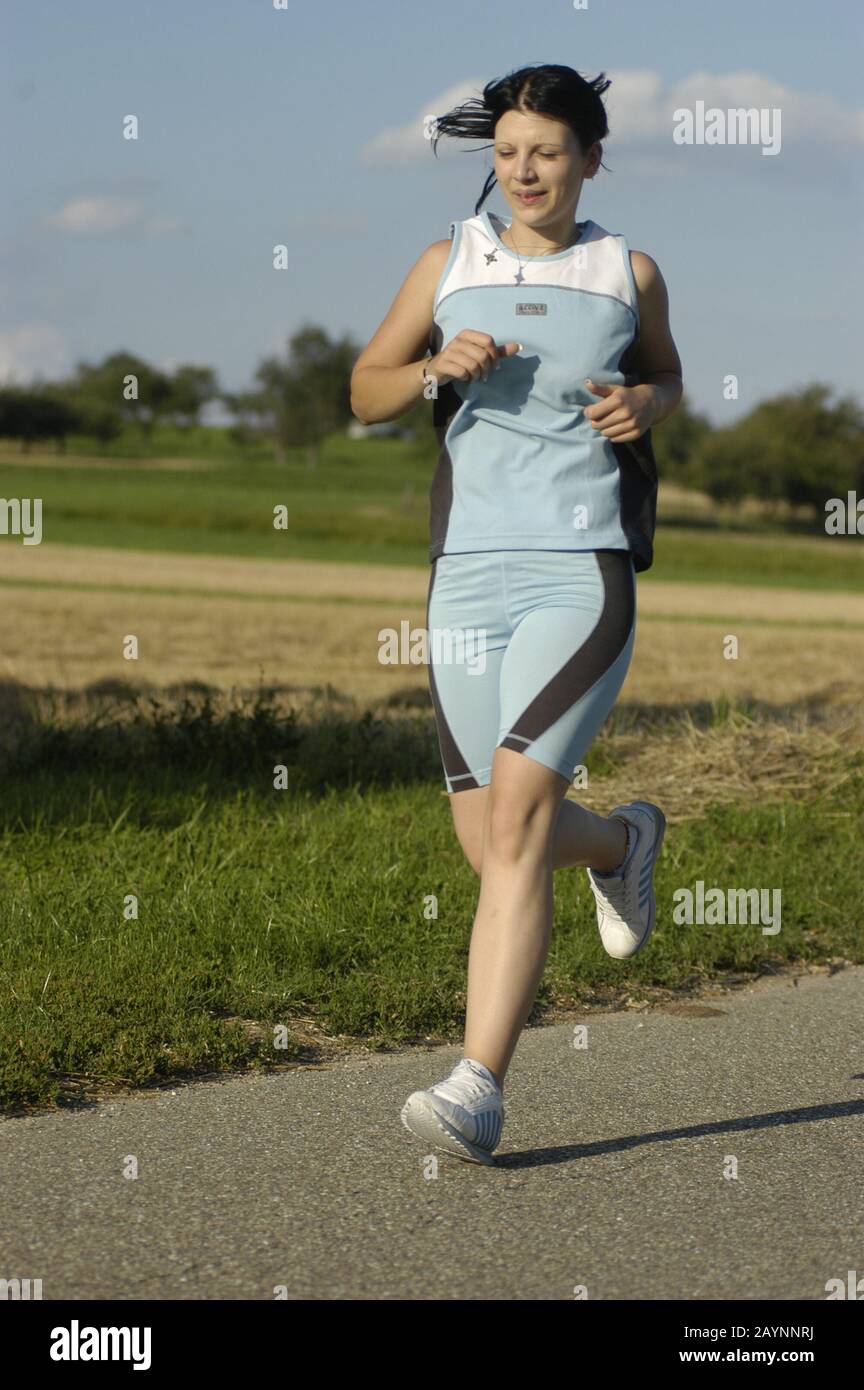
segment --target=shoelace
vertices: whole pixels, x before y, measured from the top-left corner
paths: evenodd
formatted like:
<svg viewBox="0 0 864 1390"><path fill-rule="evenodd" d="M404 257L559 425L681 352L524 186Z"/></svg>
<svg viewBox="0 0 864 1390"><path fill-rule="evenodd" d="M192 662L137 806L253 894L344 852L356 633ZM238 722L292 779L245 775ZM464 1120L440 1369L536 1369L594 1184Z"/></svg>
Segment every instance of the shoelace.
<svg viewBox="0 0 864 1390"><path fill-rule="evenodd" d="M634 887L633 874L604 880L600 880L598 886L609 904L624 920L628 918L634 906Z"/></svg>
<svg viewBox="0 0 864 1390"><path fill-rule="evenodd" d="M465 1093L464 1088L467 1088L470 1099L493 1095L490 1085L467 1066L457 1068L447 1079L436 1087L437 1092L459 1104ZM459 1088L459 1094L449 1094L443 1088L450 1087L451 1083Z"/></svg>

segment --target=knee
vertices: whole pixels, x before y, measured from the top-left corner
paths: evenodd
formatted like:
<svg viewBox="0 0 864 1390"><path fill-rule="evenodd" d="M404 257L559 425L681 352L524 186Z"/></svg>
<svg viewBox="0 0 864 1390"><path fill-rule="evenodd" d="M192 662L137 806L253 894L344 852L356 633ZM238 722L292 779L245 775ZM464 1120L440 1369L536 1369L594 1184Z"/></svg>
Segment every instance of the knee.
<svg viewBox="0 0 864 1390"><path fill-rule="evenodd" d="M517 802L510 798L497 798L493 795L490 805L484 850L489 852L496 860L513 863L527 856L538 858L545 852L549 842L550 827L547 807L541 802L533 799Z"/></svg>

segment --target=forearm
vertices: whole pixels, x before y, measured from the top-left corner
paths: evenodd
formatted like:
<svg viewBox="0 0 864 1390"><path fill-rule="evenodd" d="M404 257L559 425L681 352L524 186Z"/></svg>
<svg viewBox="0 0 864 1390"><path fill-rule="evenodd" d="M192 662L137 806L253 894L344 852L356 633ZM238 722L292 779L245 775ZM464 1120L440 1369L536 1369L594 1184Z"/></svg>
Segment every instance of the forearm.
<svg viewBox="0 0 864 1390"><path fill-rule="evenodd" d="M675 411L680 403L683 392L683 384L681 376L673 372L648 373L642 378L638 386L646 388L655 411L652 426L662 422Z"/></svg>
<svg viewBox="0 0 864 1390"><path fill-rule="evenodd" d="M422 398L424 393L423 370L430 360L427 355L417 361L400 367L368 366L360 368L353 373L351 381L351 410L365 424L391 421L406 412Z"/></svg>

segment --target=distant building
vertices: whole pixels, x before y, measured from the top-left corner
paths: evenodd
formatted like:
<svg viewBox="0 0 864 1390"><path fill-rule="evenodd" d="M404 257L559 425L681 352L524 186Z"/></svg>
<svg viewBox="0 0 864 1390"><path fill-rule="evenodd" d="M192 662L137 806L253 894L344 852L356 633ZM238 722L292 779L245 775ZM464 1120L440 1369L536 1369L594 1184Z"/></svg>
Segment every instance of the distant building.
<svg viewBox="0 0 864 1390"><path fill-rule="evenodd" d="M393 421L365 424L358 420L354 420L347 427L347 436L352 439L363 439L373 437L390 437L410 440L415 438L415 431L403 428Z"/></svg>

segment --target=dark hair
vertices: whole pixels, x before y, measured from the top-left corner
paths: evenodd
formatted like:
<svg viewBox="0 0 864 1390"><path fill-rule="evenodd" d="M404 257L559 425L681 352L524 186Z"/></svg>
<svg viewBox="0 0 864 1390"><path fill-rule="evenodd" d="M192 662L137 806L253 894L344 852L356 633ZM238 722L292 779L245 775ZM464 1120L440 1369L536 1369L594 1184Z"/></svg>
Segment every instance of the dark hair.
<svg viewBox="0 0 864 1390"><path fill-rule="evenodd" d="M493 138L497 122L507 110L529 111L565 122L572 129L584 151L607 136L609 131L605 107L600 97L612 84L602 73L590 82L569 66L553 64L539 64L521 68L489 83L483 89L482 98L471 98L444 115L435 118L435 132L432 138L433 153L441 134L462 139ZM487 178L481 196L474 207L477 214L497 181L493 170Z"/></svg>

